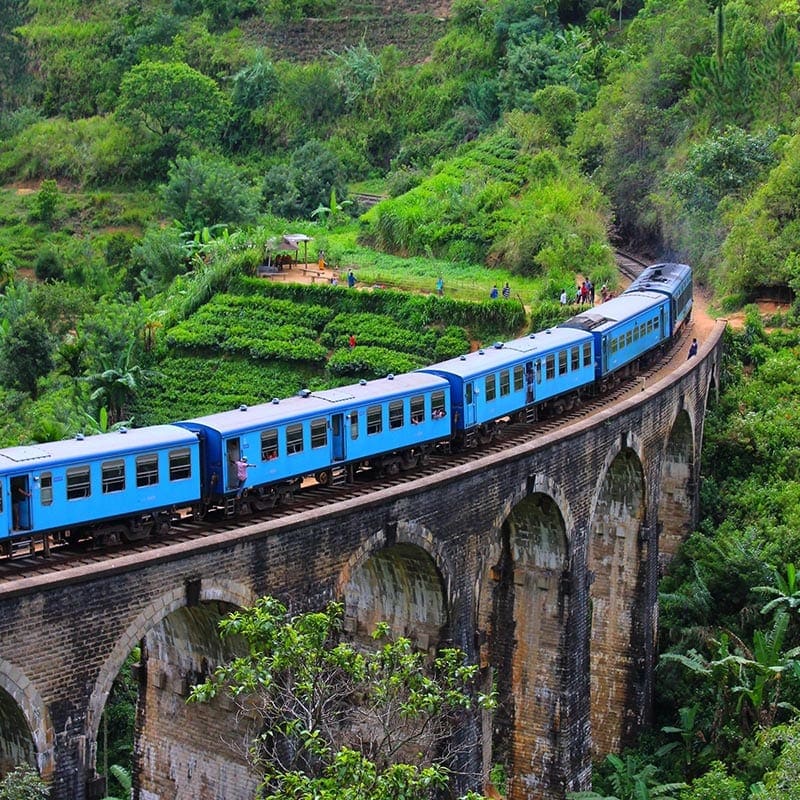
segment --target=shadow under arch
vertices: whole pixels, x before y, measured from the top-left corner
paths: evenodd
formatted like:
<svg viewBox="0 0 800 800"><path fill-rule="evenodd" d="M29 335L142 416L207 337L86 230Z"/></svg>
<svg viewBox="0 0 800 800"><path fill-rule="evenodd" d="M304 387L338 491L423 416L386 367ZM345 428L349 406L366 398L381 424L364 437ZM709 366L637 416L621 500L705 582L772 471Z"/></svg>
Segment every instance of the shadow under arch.
<svg viewBox="0 0 800 800"><path fill-rule="evenodd" d="M22 762L35 765L40 775L46 780L51 776L54 768L54 732L48 711L32 682L17 668L0 657L0 776Z"/></svg>
<svg viewBox="0 0 800 800"><path fill-rule="evenodd" d="M452 584L441 549L432 535L425 527L413 521L399 521L389 536L384 530L374 534L350 559L339 579L340 595L344 598L346 631L356 640L366 642L378 623L387 623L393 635L408 637L421 649L433 654L438 646L449 637L449 588Z"/></svg>
<svg viewBox="0 0 800 800"><path fill-rule="evenodd" d="M696 458L694 439L694 424L689 410L681 407L676 415L664 446L659 484L658 507L657 513L659 530L659 565L662 571L676 554L682 542L695 526L697 513Z"/></svg>
<svg viewBox="0 0 800 800"><path fill-rule="evenodd" d="M532 796L549 796L549 792L565 784L561 742L558 734L564 701L563 670L560 662L564 651L569 613L570 538L575 523L564 492L547 476L532 476L501 524L493 563L489 564L480 598L481 664L488 667L497 688L499 703L486 735L493 743L490 757L485 754L485 770L492 763L505 763L510 777L508 798L515 800Z"/></svg>
<svg viewBox="0 0 800 800"><path fill-rule="evenodd" d="M607 456L604 469L599 476L588 531L587 566L592 577L589 593L591 611L590 644L590 711L593 759L617 751L629 741L641 724L640 713L635 700L640 694L645 652L646 620L650 610L645 606L643 585L647 578L648 541L647 530L647 488L641 443L632 433L622 434Z"/></svg>
<svg viewBox="0 0 800 800"><path fill-rule="evenodd" d="M136 731L136 748L152 734L142 732L142 726L155 717L159 692L181 698L172 711L184 710L190 686L203 680L212 669L230 656L220 642L216 623L232 610L253 604L257 598L252 591L237 581L217 581L212 582L198 581L179 585L170 591L152 599L128 625L113 647L100 672L89 702L87 717L87 737L90 744L87 755L87 775L96 769L98 731L104 708L113 684L129 655L137 647L142 645L142 657L137 669L139 685ZM182 673L178 680L174 674L167 681L165 669L157 674L148 655L161 649L155 642L173 639L191 629L199 645L193 654L198 660L197 669L181 668ZM143 759L140 753L135 753L134 786L141 788L141 770L143 762L153 770L157 766L163 769L163 774L175 774L172 764L152 753ZM166 796L177 790L177 796L188 789L170 785L165 787ZM202 752L197 762L204 761Z"/></svg>

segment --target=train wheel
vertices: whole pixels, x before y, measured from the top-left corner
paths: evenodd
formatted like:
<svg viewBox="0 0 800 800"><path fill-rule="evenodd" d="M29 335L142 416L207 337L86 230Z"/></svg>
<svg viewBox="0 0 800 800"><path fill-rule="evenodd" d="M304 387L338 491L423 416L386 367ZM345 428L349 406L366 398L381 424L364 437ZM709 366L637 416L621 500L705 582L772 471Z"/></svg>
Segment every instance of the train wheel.
<svg viewBox="0 0 800 800"><path fill-rule="evenodd" d="M320 486L328 486L331 484L332 476L331 470L327 469L315 473L315 479Z"/></svg>
<svg viewBox="0 0 800 800"><path fill-rule="evenodd" d="M387 463L385 469L386 475L392 477L398 475L400 471L400 464L399 460L395 459Z"/></svg>

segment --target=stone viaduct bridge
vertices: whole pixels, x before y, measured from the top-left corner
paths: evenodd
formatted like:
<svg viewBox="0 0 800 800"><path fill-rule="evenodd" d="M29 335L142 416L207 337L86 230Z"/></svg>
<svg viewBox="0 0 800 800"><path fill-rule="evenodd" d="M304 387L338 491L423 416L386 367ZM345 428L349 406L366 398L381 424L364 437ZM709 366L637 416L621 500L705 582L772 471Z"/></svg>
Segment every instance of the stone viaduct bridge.
<svg viewBox="0 0 800 800"><path fill-rule="evenodd" d="M460 647L482 667L483 680L496 683L501 702L497 711L478 718L464 731L472 774L459 789L478 788L493 762L508 765L510 799L551 800L590 786L591 760L631 742L650 719L654 675L658 577L682 538L696 523L700 453L706 404L718 384L724 323L719 323L698 353L668 377L585 419L471 463L308 513L300 513L144 554L131 554L42 577L26 577L0 584L0 770L27 759L51 782L54 800L90 800L103 790L94 773L102 713L112 684L133 648L141 647L133 797L145 800L242 800L252 797L256 781L233 744L246 722L220 699L208 706L186 705L187 690L226 657L215 631L220 617L269 593L296 610L320 608L332 598L345 601L347 629L358 638L383 619L430 651L444 643Z"/></svg>

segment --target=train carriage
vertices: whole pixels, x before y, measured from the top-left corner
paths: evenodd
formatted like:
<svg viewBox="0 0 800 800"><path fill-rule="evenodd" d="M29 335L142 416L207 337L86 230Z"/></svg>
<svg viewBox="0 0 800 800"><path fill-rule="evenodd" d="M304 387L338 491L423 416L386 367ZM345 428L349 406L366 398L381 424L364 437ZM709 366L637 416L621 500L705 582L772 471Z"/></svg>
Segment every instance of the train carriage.
<svg viewBox="0 0 800 800"><path fill-rule="evenodd" d="M670 300L670 335L675 336L679 331L690 319L693 304L692 283L692 271L689 265L677 263L661 263L647 267L630 285L623 294L629 294L637 292L655 292L667 295Z"/></svg>
<svg viewBox="0 0 800 800"><path fill-rule="evenodd" d="M162 425L47 443L0 449L0 541L54 531L68 532L72 539L89 537L102 541L132 540L169 527L172 509L195 503L199 495L199 448L196 436L181 428L170 425Z"/></svg>
<svg viewBox="0 0 800 800"><path fill-rule="evenodd" d="M595 369L595 379L601 388L610 378L625 374L636 366L641 358L650 354L671 338L670 299L669 295L652 292L633 292L624 294L578 314L562 323L559 327L577 329L590 333L594 337Z"/></svg>
<svg viewBox="0 0 800 800"><path fill-rule="evenodd" d="M223 505L232 513L239 486L235 463L244 457L249 465L246 482L252 502L271 504L293 491L305 476L314 476L321 484L329 483L338 468L380 467L390 472L415 466L433 444L448 438L450 431L450 406L447 380L433 376L412 373L321 391L305 391L289 398L176 423L196 433L203 443L203 495L207 505Z"/></svg>
<svg viewBox="0 0 800 800"><path fill-rule="evenodd" d="M493 438L496 420L523 413L528 420L535 419L538 410L559 398L574 397L593 380L593 344L591 335L578 331L552 329L473 352L420 370L447 378L450 385L454 412L454 437L468 445Z"/></svg>

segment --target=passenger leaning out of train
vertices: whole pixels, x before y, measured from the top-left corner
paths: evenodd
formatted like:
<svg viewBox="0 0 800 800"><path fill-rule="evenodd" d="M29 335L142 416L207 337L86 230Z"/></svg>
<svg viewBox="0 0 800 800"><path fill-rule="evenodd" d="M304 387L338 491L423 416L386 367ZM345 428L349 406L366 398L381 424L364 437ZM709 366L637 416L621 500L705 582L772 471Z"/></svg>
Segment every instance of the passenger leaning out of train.
<svg viewBox="0 0 800 800"><path fill-rule="evenodd" d="M242 456L239 460L235 462L236 470L237 471L238 487L236 497L240 498L243 492L243 488L246 481L248 468L254 468L255 464L249 464L246 456Z"/></svg>

